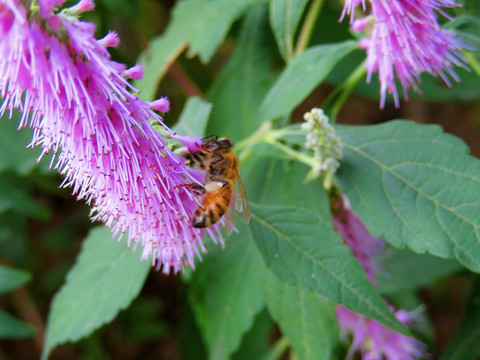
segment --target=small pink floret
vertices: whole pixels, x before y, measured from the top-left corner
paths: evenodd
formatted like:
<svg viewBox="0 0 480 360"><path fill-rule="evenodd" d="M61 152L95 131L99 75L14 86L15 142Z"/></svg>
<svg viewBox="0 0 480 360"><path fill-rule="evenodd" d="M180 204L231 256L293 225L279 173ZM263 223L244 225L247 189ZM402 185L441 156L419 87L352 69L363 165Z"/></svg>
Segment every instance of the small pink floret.
<svg viewBox="0 0 480 360"><path fill-rule="evenodd" d="M169 98L163 97L160 98L154 101L150 102L150 108L151 108L162 113L167 113L170 109L170 103L168 99Z"/></svg>
<svg viewBox="0 0 480 360"><path fill-rule="evenodd" d="M352 24L351 23L351 28L353 31L358 33L364 30L367 24L371 21L369 17L367 17L363 18L354 20Z"/></svg>
<svg viewBox="0 0 480 360"><path fill-rule="evenodd" d="M139 80L143 78L144 69L143 68L141 65L138 64L124 71L123 75L127 78L129 78L135 80Z"/></svg>
<svg viewBox="0 0 480 360"><path fill-rule="evenodd" d="M97 41L100 43L100 44L108 48L109 47L111 47L115 48L115 47L119 46L120 41L118 36L116 32L114 31L109 31L107 35L103 38Z"/></svg>
<svg viewBox="0 0 480 360"><path fill-rule="evenodd" d="M75 6L78 8L79 12L87 12L92 10L95 8L95 4L93 0L82 0Z"/></svg>
<svg viewBox="0 0 480 360"><path fill-rule="evenodd" d="M66 0L39 0L38 2L40 14L44 17L48 17L53 11L55 7L58 7L62 5Z"/></svg>
<svg viewBox="0 0 480 360"><path fill-rule="evenodd" d="M201 147L203 143L200 137L194 136L182 136L175 134L177 135L175 135L171 137L179 141L188 149L189 153L191 153L195 154L200 152L201 151Z"/></svg>

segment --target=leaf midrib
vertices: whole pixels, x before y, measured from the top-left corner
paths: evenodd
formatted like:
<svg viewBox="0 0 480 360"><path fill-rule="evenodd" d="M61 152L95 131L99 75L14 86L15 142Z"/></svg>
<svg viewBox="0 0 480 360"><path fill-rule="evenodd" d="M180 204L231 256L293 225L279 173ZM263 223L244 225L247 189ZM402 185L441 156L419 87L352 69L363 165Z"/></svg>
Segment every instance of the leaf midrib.
<svg viewBox="0 0 480 360"><path fill-rule="evenodd" d="M373 312L379 315L379 318L385 319L389 324L391 324L393 329L398 328L395 323L388 319L383 313L378 311L378 307L374 305L360 294L352 288L339 279L336 275L332 273L320 263L316 262L319 261L307 252L303 251L297 244L289 239L290 238L278 230L271 224L269 223L252 211L251 216L255 219L273 232L278 236L282 238L289 244L302 254L311 260L313 264L317 264L321 268L333 278L346 289L348 289L352 294L357 295L357 298L363 300L365 304L367 304Z"/></svg>

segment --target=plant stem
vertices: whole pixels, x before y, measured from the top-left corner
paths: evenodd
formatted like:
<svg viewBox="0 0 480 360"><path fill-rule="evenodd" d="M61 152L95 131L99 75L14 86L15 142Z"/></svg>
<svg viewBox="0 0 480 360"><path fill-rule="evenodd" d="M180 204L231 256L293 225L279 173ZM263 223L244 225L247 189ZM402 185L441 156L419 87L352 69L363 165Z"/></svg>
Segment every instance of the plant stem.
<svg viewBox="0 0 480 360"><path fill-rule="evenodd" d="M264 138L268 137L268 135L271 131L273 126L271 121L267 121L261 124L257 131L248 137L244 139L237 144L236 143L235 148L238 152L247 150L258 142L262 141Z"/></svg>
<svg viewBox="0 0 480 360"><path fill-rule="evenodd" d="M288 349L289 345L288 339L285 337L281 337L273 346L269 352L261 359L264 360L277 360L281 358L284 352Z"/></svg>
<svg viewBox="0 0 480 360"><path fill-rule="evenodd" d="M292 160L297 160L311 167L315 166L315 160L311 157L308 156L303 153L296 151L285 145L279 142L276 141L272 143L274 145L281 150L286 154L290 156Z"/></svg>
<svg viewBox="0 0 480 360"><path fill-rule="evenodd" d="M323 104L323 108L326 109L331 105L331 110L329 114L330 122L335 124L336 118L340 110L359 81L360 81L366 72L365 67L365 60L357 66L357 67L350 75L341 86L337 87L337 89L330 94Z"/></svg>
<svg viewBox="0 0 480 360"><path fill-rule="evenodd" d="M310 7L309 12L306 18L301 31L297 44L295 51L295 55L297 55L304 51L308 45L310 39L314 28L315 23L321 8L323 4L323 0L314 0Z"/></svg>
<svg viewBox="0 0 480 360"><path fill-rule="evenodd" d="M30 295L25 288L20 288L11 294L22 319L36 327L37 331L33 338L34 345L37 352L40 353L44 345L45 333L45 324L38 310L35 305L32 301Z"/></svg>

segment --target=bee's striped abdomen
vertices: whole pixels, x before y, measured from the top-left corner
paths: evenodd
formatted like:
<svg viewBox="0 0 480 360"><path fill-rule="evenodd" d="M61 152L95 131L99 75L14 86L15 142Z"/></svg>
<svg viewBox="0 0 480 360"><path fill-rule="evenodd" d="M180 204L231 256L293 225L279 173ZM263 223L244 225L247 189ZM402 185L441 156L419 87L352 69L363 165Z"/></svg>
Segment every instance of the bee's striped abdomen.
<svg viewBox="0 0 480 360"><path fill-rule="evenodd" d="M233 195L233 188L232 184L228 183L218 190L213 192L207 193L202 203L196 210L193 217L193 227L200 228L205 228L210 226L219 221L223 215L227 212L231 200Z"/></svg>

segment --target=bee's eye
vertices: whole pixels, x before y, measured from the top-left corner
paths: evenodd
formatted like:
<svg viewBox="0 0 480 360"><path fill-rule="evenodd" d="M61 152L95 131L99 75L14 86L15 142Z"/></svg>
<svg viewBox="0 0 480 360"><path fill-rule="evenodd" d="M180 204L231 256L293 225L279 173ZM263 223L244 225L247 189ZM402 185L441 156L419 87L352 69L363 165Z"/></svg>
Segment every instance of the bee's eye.
<svg viewBox="0 0 480 360"><path fill-rule="evenodd" d="M231 141L227 139L223 140L221 140L217 142L218 146L222 147L227 148L231 147L232 145Z"/></svg>

